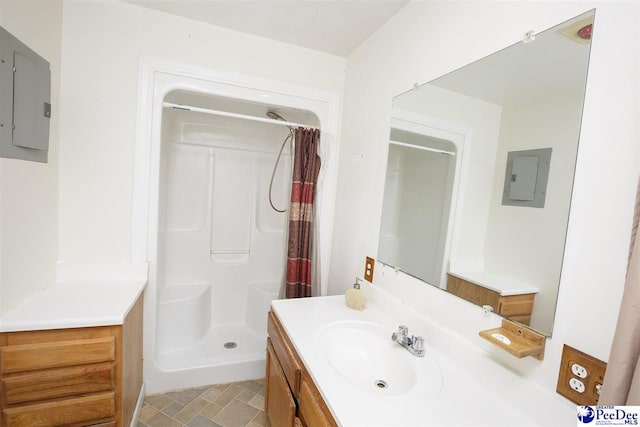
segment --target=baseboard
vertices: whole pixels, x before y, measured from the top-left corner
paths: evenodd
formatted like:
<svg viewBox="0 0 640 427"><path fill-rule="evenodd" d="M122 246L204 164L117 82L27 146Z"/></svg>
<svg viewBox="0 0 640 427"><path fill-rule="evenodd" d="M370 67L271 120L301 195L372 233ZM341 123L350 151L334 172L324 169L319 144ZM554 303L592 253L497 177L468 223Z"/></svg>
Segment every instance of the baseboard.
<svg viewBox="0 0 640 427"><path fill-rule="evenodd" d="M145 395L145 386L143 382L142 384L138 398L137 400L135 409L132 418L131 422L130 427L137 427L139 415L142 408L143 403Z"/></svg>

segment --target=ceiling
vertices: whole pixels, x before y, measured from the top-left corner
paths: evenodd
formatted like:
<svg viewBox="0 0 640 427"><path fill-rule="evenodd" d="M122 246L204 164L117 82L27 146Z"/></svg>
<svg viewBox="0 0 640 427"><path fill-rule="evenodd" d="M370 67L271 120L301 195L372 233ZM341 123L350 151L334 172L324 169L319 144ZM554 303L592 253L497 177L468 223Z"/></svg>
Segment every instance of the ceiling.
<svg viewBox="0 0 640 427"><path fill-rule="evenodd" d="M562 96L583 99L591 44L578 41L563 34L564 29L573 27L575 23L580 24L575 28L580 28L593 22L594 11L590 11L535 35L535 39L528 43L517 43L428 83L433 85L502 106L533 104L539 99L551 95L557 100Z"/></svg>
<svg viewBox="0 0 640 427"><path fill-rule="evenodd" d="M125 2L243 32L344 57L378 29L406 4L409 0L237 0L123 0Z"/></svg>

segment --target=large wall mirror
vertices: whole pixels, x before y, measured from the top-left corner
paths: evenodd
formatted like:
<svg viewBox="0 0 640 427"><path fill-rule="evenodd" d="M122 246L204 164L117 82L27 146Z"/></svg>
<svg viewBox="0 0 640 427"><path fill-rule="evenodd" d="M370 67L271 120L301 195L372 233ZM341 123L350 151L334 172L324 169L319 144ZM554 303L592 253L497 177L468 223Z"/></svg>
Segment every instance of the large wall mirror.
<svg viewBox="0 0 640 427"><path fill-rule="evenodd" d="M424 281L549 335L552 331L568 221L595 11L590 11L543 32L527 36L518 43L394 98L379 245L378 260Z"/></svg>

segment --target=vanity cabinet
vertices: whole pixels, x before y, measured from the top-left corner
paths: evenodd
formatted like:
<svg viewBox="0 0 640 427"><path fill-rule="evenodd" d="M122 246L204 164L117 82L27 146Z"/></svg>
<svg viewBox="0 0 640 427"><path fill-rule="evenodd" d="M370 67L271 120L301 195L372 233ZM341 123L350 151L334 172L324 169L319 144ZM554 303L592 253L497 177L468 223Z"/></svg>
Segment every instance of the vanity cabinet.
<svg viewBox="0 0 640 427"><path fill-rule="evenodd" d="M269 311L268 318L268 327L265 396L265 409L269 427L289 427L293 426L314 427L338 426L337 425L316 386L288 337L275 313Z"/></svg>
<svg viewBox="0 0 640 427"><path fill-rule="evenodd" d="M492 307L494 312L510 319L526 325L530 324L534 301L535 293L528 293L513 295L501 295L500 293L458 277L449 273L447 276L447 290L452 293L468 301L481 306L488 305Z"/></svg>
<svg viewBox="0 0 640 427"><path fill-rule="evenodd" d="M0 426L31 427L56 425L77 426L130 426L142 384L142 339L143 299L141 295L127 315L123 325L0 333Z"/></svg>

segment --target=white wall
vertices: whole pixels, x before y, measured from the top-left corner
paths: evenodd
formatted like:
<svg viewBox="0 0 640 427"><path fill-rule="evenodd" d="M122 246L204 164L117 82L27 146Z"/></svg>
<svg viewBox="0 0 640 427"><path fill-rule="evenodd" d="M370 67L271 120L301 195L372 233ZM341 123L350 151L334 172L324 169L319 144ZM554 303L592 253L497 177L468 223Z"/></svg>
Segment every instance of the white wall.
<svg viewBox="0 0 640 427"><path fill-rule="evenodd" d="M57 226L58 222L58 137L60 117L60 74L62 10L62 1L14 1L0 0L0 25L30 47L50 63L52 82L51 88L52 110L48 159L47 164L11 159L0 159L0 316L30 295L50 284L54 279L58 240Z"/></svg>
<svg viewBox="0 0 640 427"><path fill-rule="evenodd" d="M61 126L60 173L60 257L62 261L81 263L116 263L129 261L130 257L133 153L135 133L139 59L141 55L185 62L227 72L234 72L342 92L346 59L169 15L113 0L102 0L89 2L66 1L64 5L63 51L64 73L62 77L63 106L65 113Z"/></svg>
<svg viewBox="0 0 640 427"><path fill-rule="evenodd" d="M595 7L597 11L571 214L553 339L548 340L545 361L516 359L497 349L491 356L526 378L531 378L550 391L555 390L562 344L566 343L602 359L607 360L617 316L624 280L634 198L639 169L639 41L635 30L640 22L638 4L634 2L416 2L408 5L348 57L334 241L331 277L331 293L341 293L349 287L353 274L362 274L365 255L376 255L392 97L411 88L415 82L423 83L520 40L524 32L533 29L540 31ZM373 282L395 293L407 303L418 307L428 305L443 314L442 326L451 328L479 346L483 345L477 334L483 312L476 307L401 274L394 279ZM362 154L365 161L354 161L353 153ZM346 240L341 236L366 236Z"/></svg>

